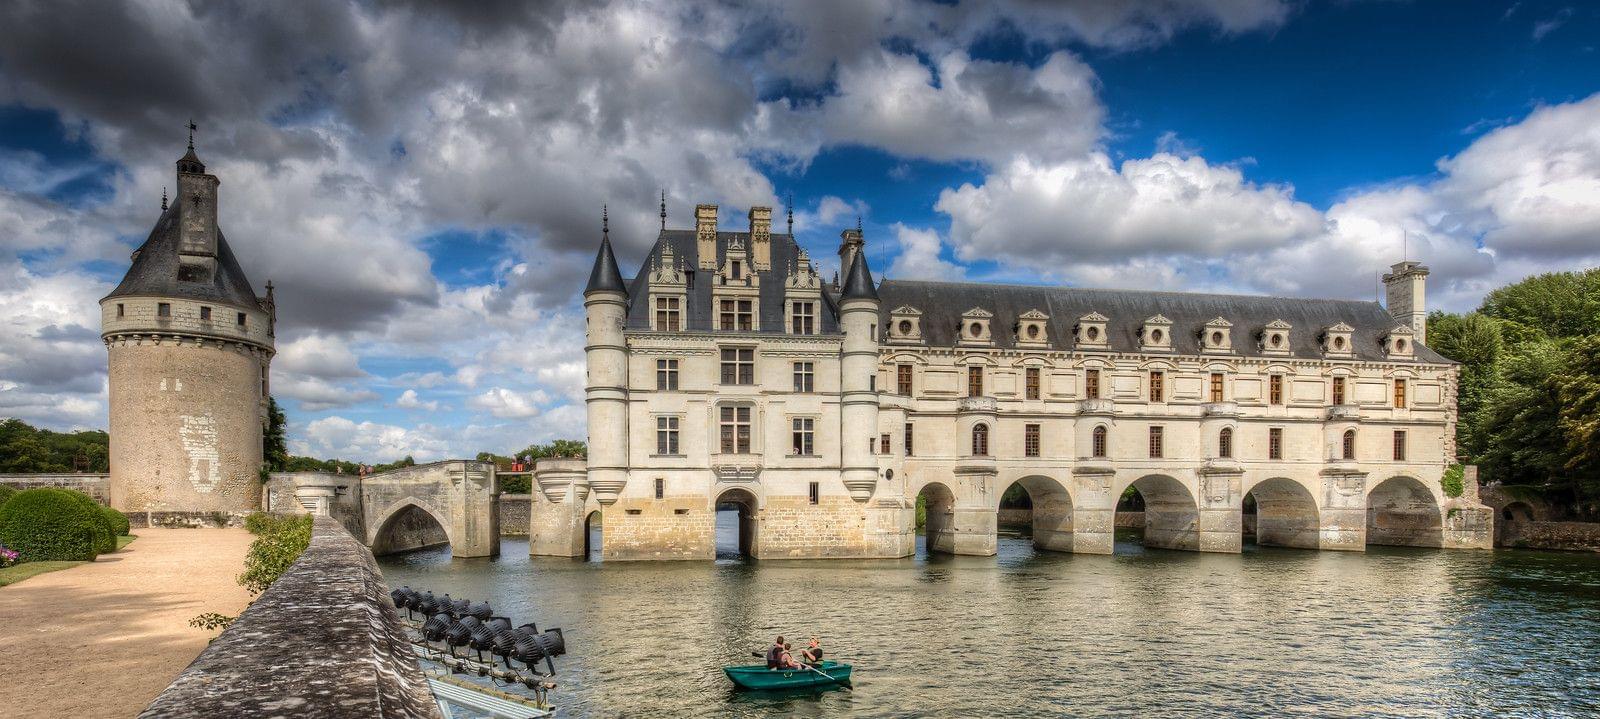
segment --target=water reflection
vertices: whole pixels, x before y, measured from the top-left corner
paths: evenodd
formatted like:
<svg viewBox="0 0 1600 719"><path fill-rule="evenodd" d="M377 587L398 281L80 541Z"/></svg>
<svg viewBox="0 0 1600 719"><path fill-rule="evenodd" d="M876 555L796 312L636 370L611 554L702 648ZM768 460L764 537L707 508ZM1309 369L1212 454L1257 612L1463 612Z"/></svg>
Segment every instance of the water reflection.
<svg viewBox="0 0 1600 719"><path fill-rule="evenodd" d="M1024 538L1002 537L998 558L928 556L886 561L746 561L719 551L719 562L605 563L526 557L526 542L506 541L500 560L450 560L447 550L427 550L382 561L388 581L492 601L500 611L565 630L571 652L560 665L562 686L557 692L565 716L1015 716L1059 714L1114 716L1328 716L1595 715L1600 702L1600 557L1579 554L1374 548L1366 554L1247 547L1241 556L1145 550L1130 536L1120 536L1115 557L1036 553ZM779 634L799 638L818 633L833 657L856 663L854 690L777 695L732 692L720 666L759 661L749 656Z"/></svg>

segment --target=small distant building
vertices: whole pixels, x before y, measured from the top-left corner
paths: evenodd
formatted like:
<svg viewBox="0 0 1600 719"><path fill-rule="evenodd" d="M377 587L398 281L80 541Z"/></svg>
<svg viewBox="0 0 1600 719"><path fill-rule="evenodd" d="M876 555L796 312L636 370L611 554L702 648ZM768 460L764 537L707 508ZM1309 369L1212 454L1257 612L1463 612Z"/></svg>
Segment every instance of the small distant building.
<svg viewBox="0 0 1600 719"><path fill-rule="evenodd" d="M218 225L219 181L196 156L192 134L187 153L177 162L176 191L169 207L164 197L161 215L145 242L132 255L132 265L119 285L101 301L103 340L108 350L110 434L110 500L113 507L130 512L222 512L254 510L261 505L262 438L267 416L270 362L273 356L275 315L271 283L259 298Z"/></svg>
<svg viewBox="0 0 1600 719"><path fill-rule="evenodd" d="M586 471L538 469L529 551L571 555L585 551L586 526L601 525L604 559L707 559L715 555L716 509L738 507L741 551L757 558L902 557L915 550L920 496L929 550L982 555L995 553L998 503L1008 488L1020 484L1030 497L1033 541L1044 550L1110 553L1119 501L1130 487L1138 492L1146 545L1237 553L1247 530L1262 544L1357 551L1372 543L1487 548L1493 519L1472 495L1445 495L1440 480L1454 460L1458 366L1424 345L1426 266L1402 261L1386 277L1388 308L1374 302L1037 286L873 280L860 228L843 230L837 256L844 278L825 283L791 233L773 233L770 208L751 208L746 231L719 230L717 206L699 205L693 230L668 229L665 224L635 277L623 279L606 228L585 293L589 452Z"/></svg>

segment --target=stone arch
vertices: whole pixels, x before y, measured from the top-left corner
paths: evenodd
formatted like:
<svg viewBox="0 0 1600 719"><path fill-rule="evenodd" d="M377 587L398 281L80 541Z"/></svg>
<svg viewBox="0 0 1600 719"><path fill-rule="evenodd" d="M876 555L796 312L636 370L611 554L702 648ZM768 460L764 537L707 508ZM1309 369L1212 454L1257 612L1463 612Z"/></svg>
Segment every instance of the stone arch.
<svg viewBox="0 0 1600 719"><path fill-rule="evenodd" d="M379 519L374 523L367 543L374 555L391 554L445 544L455 544L449 533L450 521L433 507L412 497L405 497L392 503L378 514Z"/></svg>
<svg viewBox="0 0 1600 719"><path fill-rule="evenodd" d="M1026 492L1031 505L1030 516L1033 543L1039 550L1067 552L1073 551L1073 533L1074 503L1069 489L1058 480L1044 475L1028 475L1012 481L997 495L996 508L999 512L999 503L1011 486L1020 485Z"/></svg>
<svg viewBox="0 0 1600 719"><path fill-rule="evenodd" d="M923 529L926 551L930 554L936 553L953 554L956 548L955 513L956 496L953 490L943 482L931 481L923 485L918 492L917 497L922 508Z"/></svg>
<svg viewBox="0 0 1600 719"><path fill-rule="evenodd" d="M759 539L759 526L758 513L761 501L755 493L745 487L732 487L724 489L718 493L712 504L713 517L716 517L720 507L728 504L735 505L738 513L738 526L737 551L739 555L752 558L758 557ZM716 536L718 532L714 529L714 545L720 545Z"/></svg>
<svg viewBox="0 0 1600 719"><path fill-rule="evenodd" d="M1245 496L1253 495L1256 509L1256 543L1260 545L1316 549L1320 547L1321 518L1315 497L1301 482L1286 478L1278 477L1260 481L1246 491Z"/></svg>
<svg viewBox="0 0 1600 719"><path fill-rule="evenodd" d="M1194 493L1180 481L1167 475L1151 474L1120 485L1113 497L1119 497L1130 486L1137 490L1144 503L1143 545L1149 547L1198 551L1200 547L1199 538L1199 505Z"/></svg>
<svg viewBox="0 0 1600 719"><path fill-rule="evenodd" d="M1538 510L1529 502L1517 500L1507 503L1499 508L1494 527L1496 532L1494 542L1498 547L1516 543L1518 538L1519 530L1531 523L1541 520Z"/></svg>
<svg viewBox="0 0 1600 719"><path fill-rule="evenodd" d="M1366 544L1374 545L1439 547L1443 545L1443 519L1440 499L1425 483L1413 477L1398 475L1373 485L1367 494Z"/></svg>
<svg viewBox="0 0 1600 719"><path fill-rule="evenodd" d="M584 551L583 556L586 561L603 561L604 551L604 516L601 510L597 509L589 512L585 515L582 528Z"/></svg>

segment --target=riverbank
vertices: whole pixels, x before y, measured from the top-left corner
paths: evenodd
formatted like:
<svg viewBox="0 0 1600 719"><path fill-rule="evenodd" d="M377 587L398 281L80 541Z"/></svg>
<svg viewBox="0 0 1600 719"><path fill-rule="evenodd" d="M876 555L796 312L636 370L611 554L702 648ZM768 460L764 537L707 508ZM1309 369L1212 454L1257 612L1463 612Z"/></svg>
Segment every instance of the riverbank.
<svg viewBox="0 0 1600 719"><path fill-rule="evenodd" d="M204 649L215 633L188 627L188 619L207 611L236 616L249 602L250 596L236 581L252 536L242 529L149 529L138 529L139 541L85 565L32 578L0 590L0 656L5 656L6 678L0 685L0 703L8 716L63 716L134 717Z"/></svg>

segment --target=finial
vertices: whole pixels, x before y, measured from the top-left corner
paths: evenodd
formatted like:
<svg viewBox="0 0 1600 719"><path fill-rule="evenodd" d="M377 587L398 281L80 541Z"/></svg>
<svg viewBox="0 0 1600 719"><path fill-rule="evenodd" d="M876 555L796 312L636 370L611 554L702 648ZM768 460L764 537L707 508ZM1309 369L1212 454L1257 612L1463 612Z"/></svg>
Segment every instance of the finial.
<svg viewBox="0 0 1600 719"><path fill-rule="evenodd" d="M161 209L164 211L168 209L168 199L167 190L164 185L162 192L161 205Z"/></svg>
<svg viewBox="0 0 1600 719"><path fill-rule="evenodd" d="M862 222L861 217L858 213L857 219L856 230L859 235L862 231Z"/></svg>
<svg viewBox="0 0 1600 719"><path fill-rule="evenodd" d="M607 204L603 204L603 233L608 239L609 231L608 208Z"/></svg>
<svg viewBox="0 0 1600 719"><path fill-rule="evenodd" d="M197 126L191 118L188 124L189 133L188 146L188 150L194 150L194 134L197 129Z"/></svg>
<svg viewBox="0 0 1600 719"><path fill-rule="evenodd" d="M667 213L665 192L663 187L661 194L660 209L659 213L661 224L661 228L664 232L666 228Z"/></svg>
<svg viewBox="0 0 1600 719"><path fill-rule="evenodd" d="M786 203L788 234L793 235L793 221L794 217L793 212L793 194L792 190L788 195Z"/></svg>

